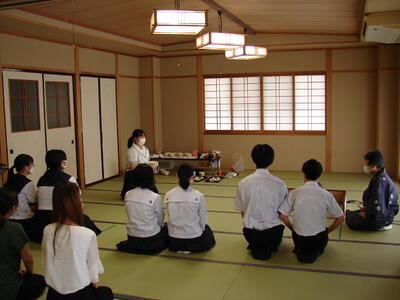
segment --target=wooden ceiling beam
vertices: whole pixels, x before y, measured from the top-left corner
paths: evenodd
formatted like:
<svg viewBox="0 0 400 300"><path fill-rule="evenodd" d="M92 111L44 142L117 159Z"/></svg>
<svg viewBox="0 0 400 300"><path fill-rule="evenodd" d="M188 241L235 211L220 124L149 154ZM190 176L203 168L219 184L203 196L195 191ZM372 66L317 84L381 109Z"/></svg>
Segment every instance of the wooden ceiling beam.
<svg viewBox="0 0 400 300"><path fill-rule="evenodd" d="M209 6L213 9L217 11L221 11L223 16L227 17L229 19L244 29L245 29L248 34L256 34L256 31L237 17L223 7L219 5L219 4L212 0L200 0Z"/></svg>
<svg viewBox="0 0 400 300"><path fill-rule="evenodd" d="M56 2L61 0L15 0L13 1L1 1L4 2L0 4L0 10L8 9L19 8L25 7L42 3L49 2Z"/></svg>

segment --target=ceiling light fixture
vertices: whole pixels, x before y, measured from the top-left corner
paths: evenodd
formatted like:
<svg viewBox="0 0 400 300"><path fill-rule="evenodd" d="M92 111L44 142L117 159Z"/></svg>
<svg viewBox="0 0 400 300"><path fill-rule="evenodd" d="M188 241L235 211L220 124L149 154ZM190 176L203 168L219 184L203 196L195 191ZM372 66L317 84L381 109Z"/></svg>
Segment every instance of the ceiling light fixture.
<svg viewBox="0 0 400 300"><path fill-rule="evenodd" d="M151 33L156 34L168 34L191 35L195 35L199 33L203 28L207 26L207 11L199 10L180 10L180 1L176 0L175 3L176 10L154 10L151 17L150 28Z"/></svg>
<svg viewBox="0 0 400 300"><path fill-rule="evenodd" d="M225 51L225 56L227 59L238 60L251 60L256 59L263 58L267 56L267 47L247 46L246 46L238 48Z"/></svg>
<svg viewBox="0 0 400 300"><path fill-rule="evenodd" d="M222 50L226 50L230 49L239 48L245 45L245 34L227 33L222 32L222 20L221 16L223 11L218 11L219 19L219 32L210 32L202 35L196 38L196 49Z"/></svg>

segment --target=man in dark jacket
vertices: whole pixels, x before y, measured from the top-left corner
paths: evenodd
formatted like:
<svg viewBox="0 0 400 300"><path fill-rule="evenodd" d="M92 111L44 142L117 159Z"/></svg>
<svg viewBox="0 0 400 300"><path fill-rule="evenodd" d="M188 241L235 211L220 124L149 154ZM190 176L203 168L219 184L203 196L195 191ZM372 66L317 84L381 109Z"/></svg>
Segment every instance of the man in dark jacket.
<svg viewBox="0 0 400 300"><path fill-rule="evenodd" d="M373 175L369 183L368 187L363 194L363 207L359 210L352 211L346 210L346 222L349 228L356 230L389 230L392 228L392 224L394 217L399 211L398 198L398 193L396 187L383 166L384 159L382 153L378 150L374 150L367 153L364 157L364 172Z"/></svg>

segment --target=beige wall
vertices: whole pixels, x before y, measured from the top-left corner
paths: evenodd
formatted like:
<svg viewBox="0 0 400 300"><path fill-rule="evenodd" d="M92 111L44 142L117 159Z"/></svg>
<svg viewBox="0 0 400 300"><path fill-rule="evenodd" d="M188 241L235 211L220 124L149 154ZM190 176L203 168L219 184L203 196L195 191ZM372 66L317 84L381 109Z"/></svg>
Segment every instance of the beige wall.
<svg viewBox="0 0 400 300"><path fill-rule="evenodd" d="M194 149L198 149L198 120L197 97L197 82L196 78L172 78L170 79L162 79L162 87L161 91L162 97L163 134L163 151L169 151L190 152Z"/></svg>
<svg viewBox="0 0 400 300"><path fill-rule="evenodd" d="M80 72L93 72L97 73L115 75L115 54L106 52L89 49L84 48L80 48L79 51Z"/></svg>
<svg viewBox="0 0 400 300"><path fill-rule="evenodd" d="M122 55L118 55L119 57L119 71L120 75L131 76L138 77L139 75L139 58Z"/></svg>
<svg viewBox="0 0 400 300"><path fill-rule="evenodd" d="M2 64L16 66L39 68L47 69L48 68L73 72L75 68L74 65L74 51L71 46L37 40L28 38L24 38L5 34L0 34L0 53L2 58L1 60Z"/></svg>

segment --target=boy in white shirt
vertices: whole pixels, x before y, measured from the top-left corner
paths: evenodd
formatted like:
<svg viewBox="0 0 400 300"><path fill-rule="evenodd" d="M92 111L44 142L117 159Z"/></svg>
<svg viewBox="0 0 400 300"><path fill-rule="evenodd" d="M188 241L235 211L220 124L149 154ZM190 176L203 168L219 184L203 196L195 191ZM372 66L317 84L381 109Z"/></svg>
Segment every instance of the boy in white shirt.
<svg viewBox="0 0 400 300"><path fill-rule="evenodd" d="M298 261L306 263L313 263L323 252L328 242L328 234L337 228L344 220L344 216L342 211L337 202L331 193L319 186L317 181L323 171L322 165L316 159L311 159L304 163L302 169L306 183L302 186L295 189L290 193L288 198L279 209L281 219L292 232L292 236L295 246L294 252L297 254ZM330 226L326 228L327 219L326 214L327 210L335 219ZM291 223L288 217L293 210L293 219Z"/></svg>
<svg viewBox="0 0 400 300"><path fill-rule="evenodd" d="M255 259L266 260L270 258L273 252L276 252L281 242L284 228L279 217L278 209L287 197L288 193L286 185L278 178L269 173L267 169L272 163L274 159L274 151L272 147L266 144L257 144L253 149L251 154L253 161L256 165L257 169L254 173L248 176L239 182L234 208L242 213L244 227L243 232L244 236L249 244L247 248Z"/></svg>

